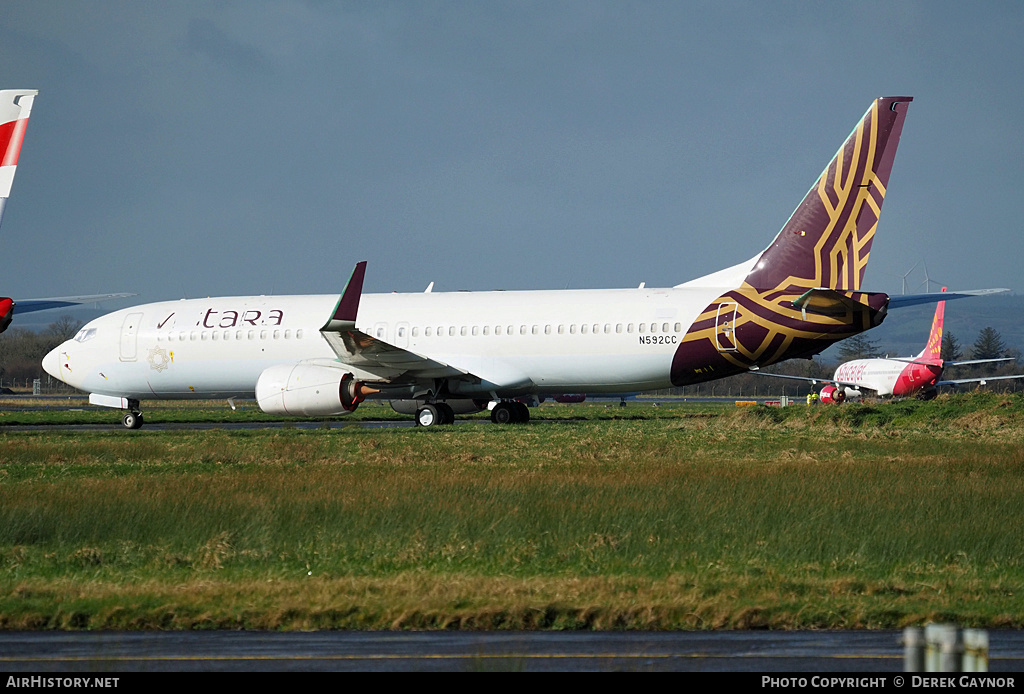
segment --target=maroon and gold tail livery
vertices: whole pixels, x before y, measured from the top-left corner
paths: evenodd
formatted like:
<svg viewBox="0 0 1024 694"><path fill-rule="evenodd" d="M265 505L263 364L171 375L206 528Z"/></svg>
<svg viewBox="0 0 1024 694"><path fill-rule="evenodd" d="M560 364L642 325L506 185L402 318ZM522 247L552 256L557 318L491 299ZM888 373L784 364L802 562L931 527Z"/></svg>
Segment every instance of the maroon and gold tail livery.
<svg viewBox="0 0 1024 694"><path fill-rule="evenodd" d="M735 285L723 287L723 293L706 308L687 333L673 358L672 381L677 386L710 380L788 359L815 355L833 343L879 324L885 318L888 295L860 291L910 97L886 97L875 100L768 248L758 256L732 269Z"/></svg>

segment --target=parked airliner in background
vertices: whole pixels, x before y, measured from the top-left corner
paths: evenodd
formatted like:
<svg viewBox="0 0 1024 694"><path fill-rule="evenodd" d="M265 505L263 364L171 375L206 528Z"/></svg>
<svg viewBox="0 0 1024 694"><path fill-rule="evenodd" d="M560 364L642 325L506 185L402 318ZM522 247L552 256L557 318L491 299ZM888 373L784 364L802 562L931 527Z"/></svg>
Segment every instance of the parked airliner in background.
<svg viewBox="0 0 1024 694"><path fill-rule="evenodd" d="M820 392L820 402L838 404L849 398L860 398L866 390L878 396L915 397L929 399L936 397L938 387L977 383L983 385L990 381L1024 378L1024 374L947 380L940 380L945 367L1007 361L1013 361L1013 357L951 361L942 359L941 351L945 301L938 301L927 343L923 351L914 357L900 358L870 358L853 360L839 365L831 379L765 373L761 375L827 384Z"/></svg>
<svg viewBox="0 0 1024 694"><path fill-rule="evenodd" d="M10 196L15 173L31 110L37 90L0 90L0 225L2 221L7 201ZM24 313L96 302L109 299L134 296L134 294L106 294L97 295L21 300L16 302L8 297L0 297L0 333L4 332L12 321L15 305L20 313Z"/></svg>
<svg viewBox="0 0 1024 694"><path fill-rule="evenodd" d="M910 97L888 97L875 100L768 248L745 262L673 287L593 290L442 292L361 294L367 263L359 262L341 296L255 296L159 302L122 310L93 321L46 356L43 365L48 373L90 394L90 403L127 410L122 423L132 429L142 425L140 402L145 399L254 397L266 413L294 416L332 416L354 411L365 398L416 401L415 418L423 427L453 421L454 413L490 409L494 423L526 422L530 414L517 398L568 393L633 393L709 381L795 357L811 357L835 342L879 325L892 305L936 301L938 294L899 298L860 289Z"/></svg>

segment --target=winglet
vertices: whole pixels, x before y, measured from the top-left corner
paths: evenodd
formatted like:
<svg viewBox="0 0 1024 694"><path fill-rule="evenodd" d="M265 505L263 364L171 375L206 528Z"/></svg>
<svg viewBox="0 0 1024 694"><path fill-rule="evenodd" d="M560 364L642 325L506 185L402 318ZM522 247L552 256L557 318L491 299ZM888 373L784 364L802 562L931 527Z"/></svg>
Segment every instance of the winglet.
<svg viewBox="0 0 1024 694"><path fill-rule="evenodd" d="M351 325L355 323L364 280L367 261L359 261L356 266L345 290L339 300L332 316L322 330L335 330L346 324Z"/></svg>
<svg viewBox="0 0 1024 694"><path fill-rule="evenodd" d="M38 90L0 90L0 221L2 221L3 211L6 200L10 195L16 168L34 98L38 94Z"/></svg>

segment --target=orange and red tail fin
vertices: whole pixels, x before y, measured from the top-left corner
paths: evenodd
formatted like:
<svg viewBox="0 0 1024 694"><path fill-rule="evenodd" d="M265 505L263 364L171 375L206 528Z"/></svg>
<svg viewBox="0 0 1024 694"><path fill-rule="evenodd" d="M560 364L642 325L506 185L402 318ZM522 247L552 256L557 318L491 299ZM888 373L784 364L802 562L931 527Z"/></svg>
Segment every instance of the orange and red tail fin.
<svg viewBox="0 0 1024 694"><path fill-rule="evenodd" d="M932 325L927 344L925 348L920 355L918 355L917 360L930 363L942 364L941 351L945 301L939 301L937 303ZM947 288L943 287L941 292L945 292Z"/></svg>

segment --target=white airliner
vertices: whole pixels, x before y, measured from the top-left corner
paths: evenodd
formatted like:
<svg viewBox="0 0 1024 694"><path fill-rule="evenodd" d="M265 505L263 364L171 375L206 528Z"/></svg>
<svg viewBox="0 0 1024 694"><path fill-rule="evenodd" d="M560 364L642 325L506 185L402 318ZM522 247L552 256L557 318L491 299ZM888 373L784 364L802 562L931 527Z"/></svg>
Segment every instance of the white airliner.
<svg viewBox="0 0 1024 694"><path fill-rule="evenodd" d="M257 296L170 301L121 310L93 321L46 356L42 364L48 373L90 394L90 403L127 410L122 423L131 429L142 425L140 402L145 399L255 397L264 412L295 416L333 416L353 411L366 398L416 401L416 423L426 426L453 421L454 413L490 409L496 423L523 422L530 414L515 398L568 393L632 393L709 381L795 357L810 357L837 341L880 324L892 302L886 294L861 291L862 280L910 97L888 97L875 100L768 248L745 262L673 287L590 290L361 294L366 264L359 262L342 296ZM903 298L904 304L937 300L935 294Z"/></svg>
<svg viewBox="0 0 1024 694"><path fill-rule="evenodd" d="M916 356L904 358L869 358L853 360L839 365L831 379L765 373L761 375L827 384L820 392L820 402L840 404L848 398L860 398L865 390L870 391L879 396L934 398L938 387L977 383L983 385L990 381L1024 378L1024 374L948 380L941 380L944 367L1008 361L1014 358L998 358L950 361L941 359L941 351L945 301L938 301L926 347Z"/></svg>
<svg viewBox="0 0 1024 694"><path fill-rule="evenodd" d="M0 90L0 225L2 221L7 201L10 196L16 170L34 99L39 94L37 90L12 89L14 90ZM0 333L4 332L11 323L16 305L19 314L24 313L96 302L109 299L134 296L134 294L114 294L78 296L20 300L16 302L8 297L0 297Z"/></svg>

